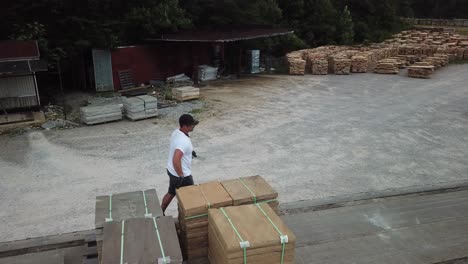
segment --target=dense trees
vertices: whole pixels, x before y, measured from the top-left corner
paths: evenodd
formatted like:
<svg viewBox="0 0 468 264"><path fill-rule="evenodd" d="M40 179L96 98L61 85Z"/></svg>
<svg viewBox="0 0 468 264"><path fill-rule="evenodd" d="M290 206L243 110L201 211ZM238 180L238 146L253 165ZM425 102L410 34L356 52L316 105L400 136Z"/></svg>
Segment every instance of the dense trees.
<svg viewBox="0 0 468 264"><path fill-rule="evenodd" d="M286 0L84 0L80 1L66 0L16 0L3 2L0 11L0 39L16 38L21 39L33 38L38 39L44 54L51 58L73 54L90 47L113 47L124 44L132 44L151 36L187 28L211 28L220 26L263 25L280 25L294 30L297 35L264 42L269 45L290 43L295 47L306 45L312 46L328 44L350 44L354 42L380 41L403 27L398 17L403 17L464 18L468 17L468 1L464 0Z"/></svg>

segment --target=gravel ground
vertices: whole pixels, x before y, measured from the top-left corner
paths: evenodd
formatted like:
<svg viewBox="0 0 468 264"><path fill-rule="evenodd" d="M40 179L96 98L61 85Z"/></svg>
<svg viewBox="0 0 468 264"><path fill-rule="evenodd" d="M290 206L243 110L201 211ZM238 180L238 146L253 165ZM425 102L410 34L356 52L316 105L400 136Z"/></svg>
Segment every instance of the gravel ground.
<svg viewBox="0 0 468 264"><path fill-rule="evenodd" d="M437 72L431 80L413 79L398 75L356 74L348 76L294 76L264 75L226 82L213 83L200 89L204 100L183 103L174 108L163 109L159 118L135 122L125 121L59 131L33 131L17 136L0 136L0 219L0 241L8 241L53 234L92 229L94 224L94 200L97 195L156 188L160 198L166 193L168 181L165 169L170 134L177 126L177 118L182 113L193 112L201 121L191 136L199 158L194 160L193 173L196 183L258 174L264 176L279 193L281 202L292 202L333 196L464 180L468 179L468 64L449 66ZM169 215L177 213L174 201L168 211Z"/></svg>

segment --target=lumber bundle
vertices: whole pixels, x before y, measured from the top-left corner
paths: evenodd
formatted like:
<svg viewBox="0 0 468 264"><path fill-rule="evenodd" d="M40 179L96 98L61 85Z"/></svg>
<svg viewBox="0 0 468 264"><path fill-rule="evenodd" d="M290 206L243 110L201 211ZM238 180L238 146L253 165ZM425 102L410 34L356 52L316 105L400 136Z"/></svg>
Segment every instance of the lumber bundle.
<svg viewBox="0 0 468 264"><path fill-rule="evenodd" d="M181 101L185 101L194 99L198 99L200 96L200 89L192 86L186 86L184 87L177 87L172 89L172 95L176 100Z"/></svg>
<svg viewBox="0 0 468 264"><path fill-rule="evenodd" d="M208 249L208 208L218 208L232 205L232 199L230 196L219 182L210 182L202 184L190 186L177 189L176 193L178 201L180 232L180 241L185 259L190 263L207 263Z"/></svg>
<svg viewBox="0 0 468 264"><path fill-rule="evenodd" d="M351 60L347 58L343 57L332 57L331 63L332 71L335 75L345 75L350 74L351 66Z"/></svg>
<svg viewBox="0 0 468 264"><path fill-rule="evenodd" d="M351 57L351 72L354 73L363 73L367 72L369 64L369 61L367 57L360 55L356 55Z"/></svg>
<svg viewBox="0 0 468 264"><path fill-rule="evenodd" d="M139 263L143 264L160 263L169 263L182 264L183 260L179 244L175 227L174 218L167 216L160 216L162 217L140 218L106 223L104 229L104 241L102 253L102 264L130 263Z"/></svg>
<svg viewBox="0 0 468 264"><path fill-rule="evenodd" d="M105 104L107 105L81 107L80 109L81 121L88 125L98 124L108 122L120 120L122 119L122 111L120 105L116 104Z"/></svg>
<svg viewBox="0 0 468 264"><path fill-rule="evenodd" d="M123 193L101 196L96 197L95 214L95 222L96 234L97 248L99 260L102 260L103 230L105 223L114 222L119 222L134 218L157 217L163 216L163 214L158 197L155 189L150 189L148 190Z"/></svg>
<svg viewBox="0 0 468 264"><path fill-rule="evenodd" d="M294 75L305 75L306 61L302 59L293 58L295 59L292 59L288 60L289 68L289 74Z"/></svg>
<svg viewBox="0 0 468 264"><path fill-rule="evenodd" d="M234 264L250 263L253 264L269 264L276 263L293 264L295 260L295 247L296 237L275 212L268 206L264 204L259 204L255 205L247 205L216 209L209 209L209 258L211 263Z"/></svg>
<svg viewBox="0 0 468 264"><path fill-rule="evenodd" d="M399 72L399 65L397 61L395 60L389 59L385 59L377 62L375 69L374 67L374 71L375 73L384 74L398 74Z"/></svg>
<svg viewBox="0 0 468 264"><path fill-rule="evenodd" d="M254 175L256 176L245 177L237 179L231 180L222 181L221 184L227 192L232 199L232 205L240 205L256 203L268 203L272 209L276 212L278 212L278 194L264 178L258 175Z"/></svg>
<svg viewBox="0 0 468 264"><path fill-rule="evenodd" d="M408 77L417 78L422 78L429 79L433 72L435 67L433 66L412 66L408 67Z"/></svg>

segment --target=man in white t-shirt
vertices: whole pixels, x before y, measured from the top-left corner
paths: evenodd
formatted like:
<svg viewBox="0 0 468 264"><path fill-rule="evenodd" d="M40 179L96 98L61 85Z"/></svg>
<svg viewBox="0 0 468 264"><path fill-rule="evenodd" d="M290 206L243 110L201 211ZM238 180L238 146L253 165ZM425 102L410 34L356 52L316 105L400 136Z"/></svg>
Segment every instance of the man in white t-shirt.
<svg viewBox="0 0 468 264"><path fill-rule="evenodd" d="M193 185L194 183L191 173L191 168L193 148L189 133L193 131L194 127L198 124L198 120L195 120L190 114L184 114L180 116L179 121L180 128L174 131L171 136L169 153L167 165L167 173L169 177L169 187L168 192L164 197L162 201L161 207L164 212L176 194L176 189L186 186Z"/></svg>

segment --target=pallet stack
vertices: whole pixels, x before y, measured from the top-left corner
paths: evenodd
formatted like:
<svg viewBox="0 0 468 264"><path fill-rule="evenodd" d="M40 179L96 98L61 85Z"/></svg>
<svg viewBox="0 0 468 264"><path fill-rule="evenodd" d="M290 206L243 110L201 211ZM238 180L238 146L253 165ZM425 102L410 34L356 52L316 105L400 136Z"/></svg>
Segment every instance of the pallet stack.
<svg viewBox="0 0 468 264"><path fill-rule="evenodd" d="M149 190L132 192L109 195L101 196L96 197L95 216L96 239L99 262L101 262L103 255L103 247L104 239L103 232L104 234L106 224L114 222L120 222L131 219L140 218L162 217L163 215L155 188Z"/></svg>
<svg viewBox="0 0 468 264"><path fill-rule="evenodd" d="M274 263L291 264L295 263L295 236L276 213L268 206L264 204L258 204L256 205L247 205L216 209L209 209L209 258L211 263L236 263L269 264Z"/></svg>
<svg viewBox="0 0 468 264"><path fill-rule="evenodd" d="M81 121L86 124L89 125L104 123L113 121L122 120L122 112L121 107L117 104L105 104L107 105L81 107L80 109Z"/></svg>
<svg viewBox="0 0 468 264"><path fill-rule="evenodd" d="M347 58L343 57L332 57L331 63L332 71L335 75L346 75L350 74L351 68L351 60Z"/></svg>
<svg viewBox="0 0 468 264"><path fill-rule="evenodd" d="M326 58L322 57L323 58L315 58L311 60L311 73L315 75L324 75L328 74L328 67L329 69L328 61Z"/></svg>
<svg viewBox="0 0 468 264"><path fill-rule="evenodd" d="M198 99L200 96L200 89L192 86L187 86L183 87L177 87L172 89L172 95L176 100L181 101L185 101L194 99Z"/></svg>
<svg viewBox="0 0 468 264"><path fill-rule="evenodd" d="M408 77L417 78L422 78L426 79L430 78L433 72L435 67L433 66L410 66L406 69L408 69Z"/></svg>
<svg viewBox="0 0 468 264"><path fill-rule="evenodd" d="M139 263L143 264L150 263L167 263L182 264L183 260L179 244L175 227L174 219L168 216L157 217L139 218L115 222L106 223L104 230L104 242L102 252L102 264L133 263Z"/></svg>
<svg viewBox="0 0 468 264"><path fill-rule="evenodd" d="M374 72L380 74L398 74L399 72L399 64L394 60L385 59L383 60L378 61L374 69Z"/></svg>
<svg viewBox="0 0 468 264"><path fill-rule="evenodd" d="M290 59L292 60L288 60L289 66L289 74L294 75L305 75L306 61L302 59Z"/></svg>
<svg viewBox="0 0 468 264"><path fill-rule="evenodd" d="M366 73L368 69L369 65L369 61L368 58L362 55L356 55L351 57L351 72L354 73Z"/></svg>
<svg viewBox="0 0 468 264"><path fill-rule="evenodd" d="M138 120L144 119L146 118L144 101L136 97L123 97L122 99L123 103L124 113L126 117L133 121Z"/></svg>
<svg viewBox="0 0 468 264"><path fill-rule="evenodd" d="M218 208L232 205L232 199L223 187L219 182L210 182L203 184L185 187L177 189L178 208L179 214L178 218L180 226L180 241L184 257L189 263L198 264L208 263L208 208Z"/></svg>

